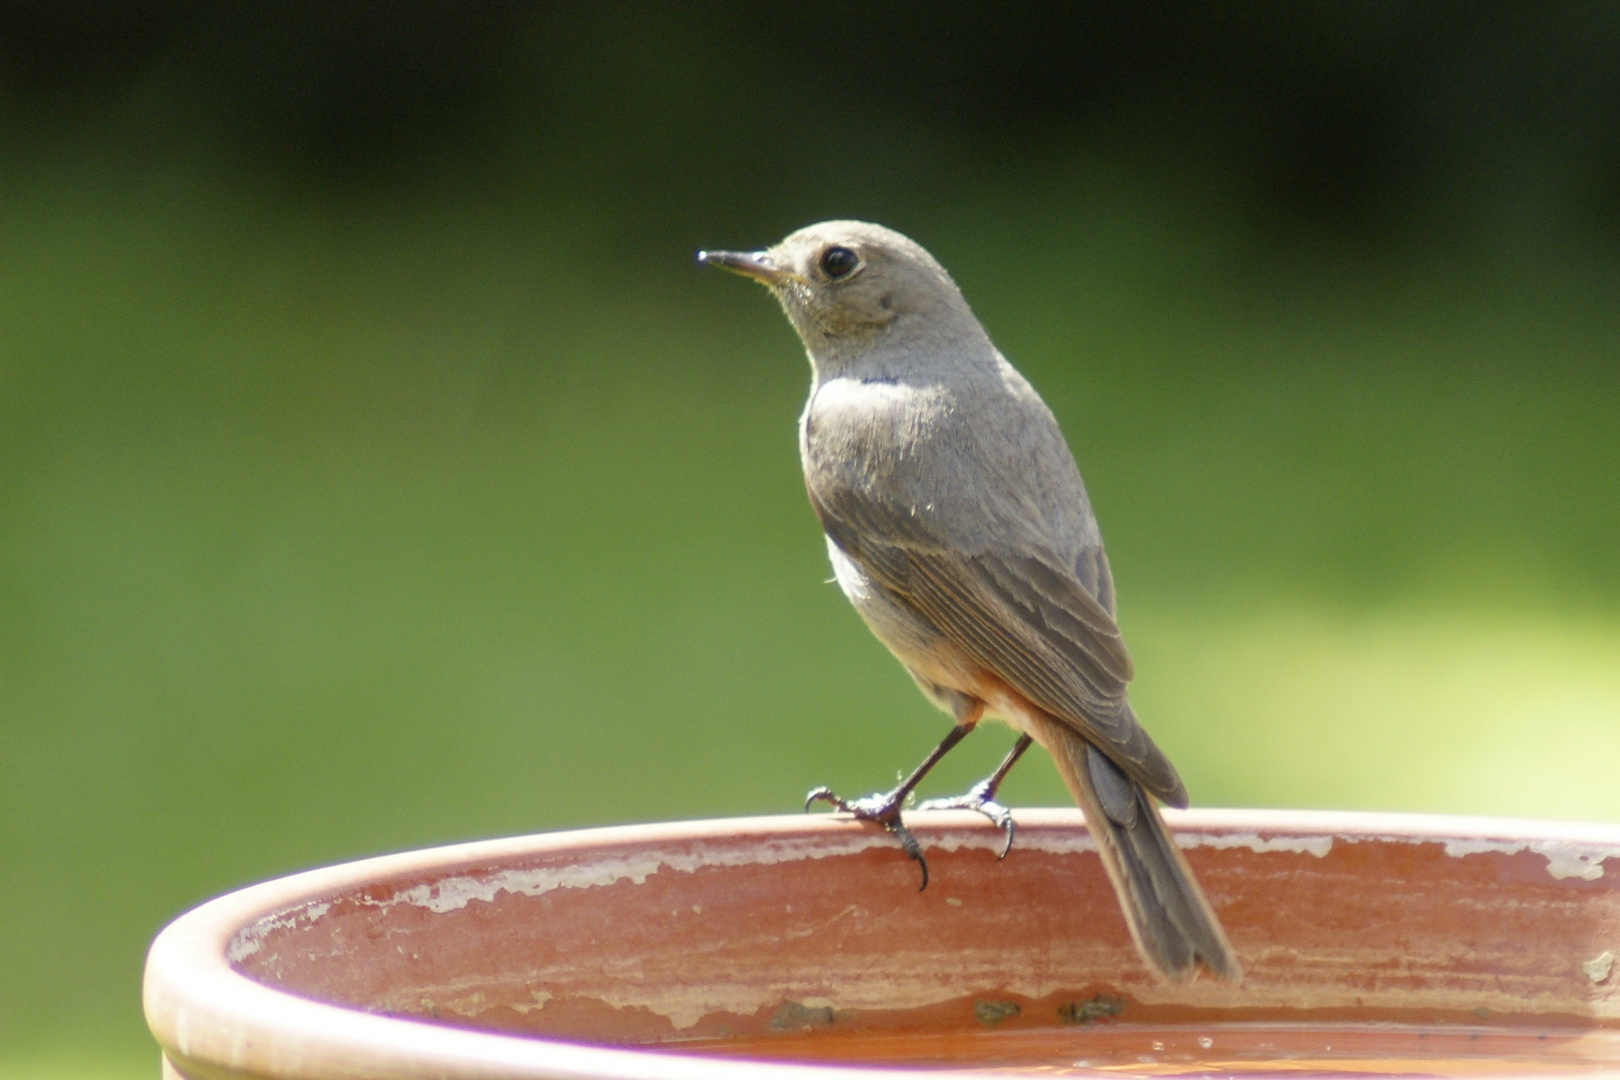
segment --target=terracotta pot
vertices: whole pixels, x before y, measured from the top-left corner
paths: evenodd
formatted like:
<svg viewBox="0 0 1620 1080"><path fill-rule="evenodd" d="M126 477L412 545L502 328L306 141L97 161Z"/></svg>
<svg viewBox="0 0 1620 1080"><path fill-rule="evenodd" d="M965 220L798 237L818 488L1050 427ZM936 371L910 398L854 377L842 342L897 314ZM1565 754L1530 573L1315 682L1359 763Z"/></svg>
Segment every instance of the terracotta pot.
<svg viewBox="0 0 1620 1080"><path fill-rule="evenodd" d="M1620 1067L1620 828L1461 818L1249 811L1198 811L1168 815L1249 973L1242 985L1155 983L1135 955L1092 844L1074 811L1024 811L1014 853L997 861L998 833L973 814L915 814L910 821L927 851L934 881L919 893L917 870L882 831L836 817L786 817L607 828L470 844L371 859L261 884L210 902L175 921L154 942L146 970L145 1007L170 1077L383 1080L432 1078L791 1078L877 1076L879 1065L1060 1074L1564 1074Z"/></svg>

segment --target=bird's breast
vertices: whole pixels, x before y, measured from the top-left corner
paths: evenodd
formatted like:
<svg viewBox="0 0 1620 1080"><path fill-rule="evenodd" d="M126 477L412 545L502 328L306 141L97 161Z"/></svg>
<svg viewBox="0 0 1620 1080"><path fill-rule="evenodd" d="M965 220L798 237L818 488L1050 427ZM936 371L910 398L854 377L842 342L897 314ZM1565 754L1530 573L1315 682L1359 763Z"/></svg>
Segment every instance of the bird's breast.
<svg viewBox="0 0 1620 1080"><path fill-rule="evenodd" d="M959 418L952 393L943 386L919 386L898 380L841 377L823 382L814 389L801 420L801 453L808 479L864 486L899 478L918 471L940 447Z"/></svg>

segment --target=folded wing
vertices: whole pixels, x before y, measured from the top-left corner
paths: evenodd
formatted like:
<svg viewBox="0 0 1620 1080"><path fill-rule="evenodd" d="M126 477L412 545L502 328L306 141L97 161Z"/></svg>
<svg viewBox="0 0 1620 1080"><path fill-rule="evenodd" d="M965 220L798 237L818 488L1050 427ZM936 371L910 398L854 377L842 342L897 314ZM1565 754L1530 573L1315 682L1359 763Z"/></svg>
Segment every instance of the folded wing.
<svg viewBox="0 0 1620 1080"><path fill-rule="evenodd" d="M811 492L811 501L829 538L894 599L920 615L974 660L1002 678L1020 694L1083 737L1156 796L1171 805L1186 806L1187 794L1173 766L1136 721L1125 692L1134 669L1116 622L1103 604L1054 553L1006 555L991 551L959 552L931 535L926 517L885 510L850 494Z"/></svg>

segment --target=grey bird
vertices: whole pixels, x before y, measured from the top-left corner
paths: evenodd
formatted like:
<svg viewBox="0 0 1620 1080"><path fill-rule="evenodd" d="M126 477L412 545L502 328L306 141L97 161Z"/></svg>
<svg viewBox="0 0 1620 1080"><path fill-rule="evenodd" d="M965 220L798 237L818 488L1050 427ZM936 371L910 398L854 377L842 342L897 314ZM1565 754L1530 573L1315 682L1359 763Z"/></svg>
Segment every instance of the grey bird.
<svg viewBox="0 0 1620 1080"><path fill-rule="evenodd" d="M1186 980L1202 966L1222 979L1241 979L1241 966L1153 801L1185 808L1189 797L1174 767L1139 724L1127 696L1134 668L1115 620L1114 585L1098 526L1077 467L1055 418L1033 388L996 349L946 270L924 248L889 228L856 221L828 221L801 229L766 251L700 251L698 261L746 275L772 290L807 349L814 379L800 423L800 451L810 501L822 525L837 582L874 634L895 654L927 696L957 721L946 738L896 790L851 801L819 788L809 796L888 827L927 874L926 863L900 812L930 768L986 716L1007 721L1021 736L994 774L960 798L924 802L923 806L978 809L1006 831L1005 855L1013 840L1013 817L995 799L997 787L1032 739L1047 750L1085 816L1142 957L1163 979Z"/></svg>

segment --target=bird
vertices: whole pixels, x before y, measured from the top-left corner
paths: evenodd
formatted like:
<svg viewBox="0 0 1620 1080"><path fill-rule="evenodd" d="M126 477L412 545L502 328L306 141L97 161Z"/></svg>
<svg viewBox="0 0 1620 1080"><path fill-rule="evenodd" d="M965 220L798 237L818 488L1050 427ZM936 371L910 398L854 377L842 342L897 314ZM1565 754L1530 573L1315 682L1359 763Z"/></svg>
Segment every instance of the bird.
<svg viewBox="0 0 1620 1080"><path fill-rule="evenodd" d="M700 250L697 261L749 277L772 291L808 352L813 382L798 428L806 492L823 529L836 582L875 636L889 648L929 699L955 719L947 737L894 790L852 800L817 787L805 803L823 802L889 829L929 880L926 860L902 813L928 771L987 716L1008 723L1020 735L995 772L960 797L925 801L918 809L963 808L981 812L1005 832L1004 857L1016 829L1010 811L995 800L1000 783L1033 741L1048 751L1093 835L1139 954L1158 978L1179 983L1206 971L1218 979L1240 981L1243 968L1155 804L1186 807L1189 795L1175 768L1138 722L1126 692L1135 670L1116 620L1115 586L1099 528L1075 459L1052 412L1029 382L998 351L948 272L922 246L884 225L837 219L806 226L764 251Z"/></svg>

